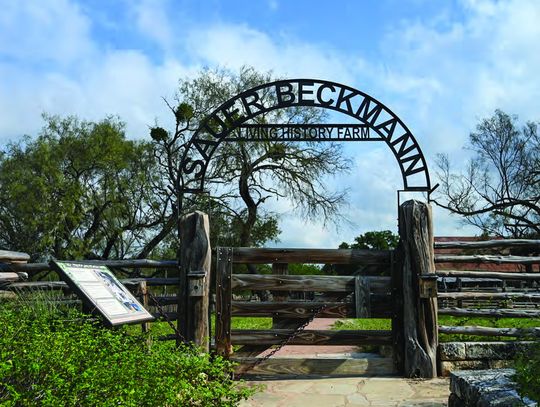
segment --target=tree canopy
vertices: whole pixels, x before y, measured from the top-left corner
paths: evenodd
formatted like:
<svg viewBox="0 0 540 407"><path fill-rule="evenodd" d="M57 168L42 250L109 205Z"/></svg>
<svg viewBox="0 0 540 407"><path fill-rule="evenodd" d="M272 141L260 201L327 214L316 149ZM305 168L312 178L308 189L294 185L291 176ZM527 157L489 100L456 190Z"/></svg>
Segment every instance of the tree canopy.
<svg viewBox="0 0 540 407"><path fill-rule="evenodd" d="M169 195L178 196L182 205L182 212L193 206L194 202L208 208L213 218L211 223L217 225L213 233L214 239L222 244L226 241L233 245L249 246L258 245L277 238L279 231L277 224L278 215L267 210L265 205L271 197L288 199L296 210L306 218L332 221L338 217L340 207L345 201L345 191L331 191L324 186L324 177L347 171L349 162L342 155L341 147L337 144L254 142L223 143L213 158L207 171L205 187L208 191L207 197L181 197L179 174L175 171L179 166L180 153L191 135L198 129L202 120L218 106L235 95L245 90L276 79L271 74L258 72L252 68L244 67L238 73L221 69L203 70L194 79L181 81L175 102L169 106L176 119L176 128L168 131L160 127L154 127L150 132L158 147L158 159L164 175L168 182ZM257 123L311 123L324 121L326 117L324 112L319 109L306 107L292 107L257 116ZM269 94L263 97L271 98L276 96Z"/></svg>
<svg viewBox="0 0 540 407"><path fill-rule="evenodd" d="M110 117L98 122L82 121L74 117L44 116L45 125L36 139L28 137L17 143L10 143L0 157L0 245L8 249L29 252L34 258L49 256L68 259L85 257L120 258L136 253L147 237L148 230L159 226L160 206L147 186L154 175L151 145L146 142L126 140L124 130L124 124L118 118Z"/></svg>
<svg viewBox="0 0 540 407"><path fill-rule="evenodd" d="M388 230L381 231L369 231L356 237L352 243L342 242L339 246L340 249L366 249L387 250L391 250L397 248L399 241L399 236Z"/></svg>
<svg viewBox="0 0 540 407"><path fill-rule="evenodd" d="M44 116L44 126L38 135L7 145L0 155L0 247L10 250L26 251L36 258L52 256L60 258L101 258L148 257L159 253L171 256L179 246L175 230L179 217L195 209L206 211L211 215L212 245L257 246L279 237L278 215L267 208L270 199L285 199L290 207L306 218L331 222L339 218L341 205L345 203L345 191L333 191L325 186L326 178L347 171L349 164L339 145L330 143L254 142L223 143L213 158L207 173L206 195L184 195L179 164L189 139L209 113L224 102L242 91L276 79L269 73L264 73L245 67L236 72L221 69L203 70L191 80L181 80L174 103L166 102L174 118L174 127L167 130L156 125L150 129L150 141L137 141L126 139L124 123L114 116L96 122L82 120L75 117ZM257 116L256 123L320 123L327 119L325 111L312 107L289 107ZM277 96L269 94L263 97L272 98Z"/></svg>
<svg viewBox="0 0 540 407"><path fill-rule="evenodd" d="M491 117L480 120L475 131L470 134L467 148L473 155L464 171L458 173L452 169L447 155L438 155L438 177L441 183L436 200L437 204L456 214L463 216L464 222L479 227L483 234L519 238L540 237L540 140L537 123L529 121L522 125L518 125L518 118L497 109Z"/></svg>

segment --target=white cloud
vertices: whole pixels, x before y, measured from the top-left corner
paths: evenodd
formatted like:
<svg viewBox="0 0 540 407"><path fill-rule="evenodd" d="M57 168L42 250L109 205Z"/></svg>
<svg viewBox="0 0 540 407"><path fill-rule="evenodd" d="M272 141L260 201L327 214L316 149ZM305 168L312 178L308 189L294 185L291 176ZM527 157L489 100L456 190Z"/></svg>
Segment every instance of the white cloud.
<svg viewBox="0 0 540 407"><path fill-rule="evenodd" d="M89 37L92 22L83 14L77 5L67 0L51 0L37 2L25 1L2 1L0 17L0 55L31 66L38 63L42 69L48 64L55 63L63 65L75 63L95 52L94 46Z"/></svg>
<svg viewBox="0 0 540 407"><path fill-rule="evenodd" d="M237 25L221 24L193 31L188 38L188 47L192 55L197 56L203 63L211 66L222 65L235 69L245 65L250 65L264 71L271 70L280 75L287 75L291 77L313 77L351 83L356 75L354 71L363 61L359 58L353 58L336 53L330 48L297 40L284 36L276 38L252 28L245 24Z"/></svg>
<svg viewBox="0 0 540 407"><path fill-rule="evenodd" d="M153 125L156 118L163 124L170 124L171 116L161 97L171 98L174 94L179 78L193 73L195 68L172 58L165 58L158 63L140 50L105 49L91 33L91 18L75 5L64 0L51 0L38 3L26 2L10 2L5 13L0 15L0 56L9 57L0 63L0 103L0 107L4 113L0 123L0 140L14 139L24 134L36 134L42 124L41 116L43 112L64 115L76 115L87 120L98 120L110 114L119 115L127 124L128 136L137 138L147 137L148 126ZM9 38L20 38L20 44L8 43Z"/></svg>
<svg viewBox="0 0 540 407"><path fill-rule="evenodd" d="M132 9L137 27L145 36L152 39L164 50L171 51L175 41L175 35L167 14L166 7L168 3L166 0L141 0L129 4Z"/></svg>
<svg viewBox="0 0 540 407"><path fill-rule="evenodd" d="M382 71L383 93L391 92L404 116L410 117L418 133L425 134L422 144L430 154L437 150L457 154L479 118L490 114L497 108L520 114L523 118L538 119L537 101L540 96L540 77L536 74L540 69L540 54L538 46L540 42L540 3L534 0L499 1L463 1L464 20L448 20L446 16L427 22L405 22L388 33L383 45L383 52L393 54L395 65Z"/></svg>

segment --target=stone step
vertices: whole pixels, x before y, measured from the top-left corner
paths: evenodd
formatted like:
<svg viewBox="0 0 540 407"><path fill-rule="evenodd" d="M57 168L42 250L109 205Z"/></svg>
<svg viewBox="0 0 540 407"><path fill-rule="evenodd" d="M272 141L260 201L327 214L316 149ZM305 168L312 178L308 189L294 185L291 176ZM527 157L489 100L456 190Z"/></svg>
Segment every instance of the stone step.
<svg viewBox="0 0 540 407"><path fill-rule="evenodd" d="M255 367L252 366L261 358L245 357L232 358L231 360L239 364L237 368L237 373L245 375L266 376L281 376L285 377L296 376L327 376L372 377L376 376L383 377L397 375L392 358L384 357L376 354L356 353L351 353L347 354L330 354L316 355L318 354L287 357L273 357L263 361Z"/></svg>

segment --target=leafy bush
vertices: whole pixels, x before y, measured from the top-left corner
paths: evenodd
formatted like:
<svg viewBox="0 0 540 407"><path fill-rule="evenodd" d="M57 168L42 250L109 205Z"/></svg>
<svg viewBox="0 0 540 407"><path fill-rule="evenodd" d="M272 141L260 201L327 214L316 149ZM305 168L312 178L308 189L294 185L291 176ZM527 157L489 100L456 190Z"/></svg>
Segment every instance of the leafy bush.
<svg viewBox="0 0 540 407"><path fill-rule="evenodd" d="M84 316L73 310L50 310L23 305L11 306L0 304L0 400L0 406L156 406L233 406L253 393L253 389L231 379L232 364L218 357L213 358L190 347L177 348L170 342L151 342L150 338L141 334L131 335L124 329L109 330L96 323L89 322Z"/></svg>
<svg viewBox="0 0 540 407"><path fill-rule="evenodd" d="M515 379L520 389L520 393L522 396L526 396L536 401L540 402L540 375L538 374L540 371L540 341L533 348L532 352L529 352L525 355L520 355L517 359L515 365L516 372Z"/></svg>

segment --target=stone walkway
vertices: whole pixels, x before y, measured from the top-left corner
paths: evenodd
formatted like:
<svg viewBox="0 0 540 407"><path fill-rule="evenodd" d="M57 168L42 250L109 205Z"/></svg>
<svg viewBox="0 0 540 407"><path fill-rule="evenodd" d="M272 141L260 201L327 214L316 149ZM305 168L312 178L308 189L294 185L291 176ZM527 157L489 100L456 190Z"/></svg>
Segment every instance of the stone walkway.
<svg viewBox="0 0 540 407"><path fill-rule="evenodd" d="M322 379L303 379L248 382L255 385L263 385L265 389L256 394L251 399L241 403L240 407L358 407L362 406L381 407L439 407L446 406L450 392L448 379L442 378L427 380L415 380L396 378L324 378Z"/></svg>
<svg viewBox="0 0 540 407"><path fill-rule="evenodd" d="M358 407L362 406L381 407L439 407L446 406L450 394L448 378L441 378L430 380L414 380L391 377L360 377L348 378L320 378L281 380L264 380L247 382L251 384L264 386L264 389L260 391L250 399L241 403L240 407ZM359 348L352 346L284 346L274 357L299 357L317 354L321 358L332 356L337 353L343 355L357 352ZM316 319L307 327L311 329L330 329L336 319Z"/></svg>

